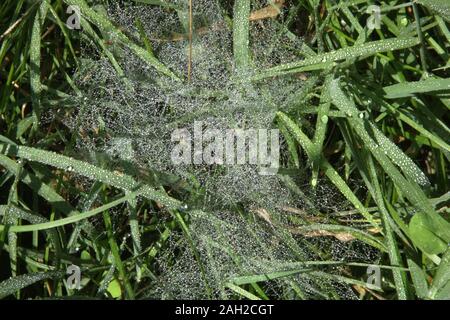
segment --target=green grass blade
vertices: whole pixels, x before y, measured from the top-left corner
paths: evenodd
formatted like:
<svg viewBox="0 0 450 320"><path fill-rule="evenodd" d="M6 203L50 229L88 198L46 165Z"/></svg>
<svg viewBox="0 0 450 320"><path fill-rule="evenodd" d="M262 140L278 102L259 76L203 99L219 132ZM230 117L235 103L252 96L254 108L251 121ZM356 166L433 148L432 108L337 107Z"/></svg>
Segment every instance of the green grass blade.
<svg viewBox="0 0 450 320"><path fill-rule="evenodd" d="M417 297L424 299L428 297L428 288L427 277L425 273L413 260L409 259L407 260L410 271L411 276Z"/></svg>
<svg viewBox="0 0 450 320"><path fill-rule="evenodd" d="M107 210L120 204L135 198L140 192L134 192L126 194L127 195L104 205L92 210L65 218L48 222L41 223L29 225L15 226L8 227L8 231L17 233L34 231L45 230L66 225L74 223L88 218L94 216ZM4 230L6 226L0 225L0 231Z"/></svg>
<svg viewBox="0 0 450 320"><path fill-rule="evenodd" d="M123 282L128 299L134 299L135 295L134 291L129 281L125 267L121 259L120 255L120 251L116 241L114 237L114 233L111 218L109 212L102 210L103 214L104 223L107 231L108 239L109 244L115 265Z"/></svg>
<svg viewBox="0 0 450 320"><path fill-rule="evenodd" d="M320 70L329 67L330 63L342 60L357 58L367 57L381 52L390 51L408 48L415 46L420 43L417 38L411 38L405 39L395 38L393 39L389 39L370 42L361 45L357 45L336 50L332 52L317 55L298 62L290 63L271 68L258 75L254 80L257 80L281 75L288 71L294 71L307 66L321 65Z"/></svg>
<svg viewBox="0 0 450 320"><path fill-rule="evenodd" d="M249 50L249 30L250 0L236 0L234 4L233 27L233 48L235 67L238 72L244 71L248 69L250 61Z"/></svg>
<svg viewBox="0 0 450 320"><path fill-rule="evenodd" d="M237 286L232 283L229 283L224 286L230 289L236 293L250 300L261 300L261 298L260 298L255 295L251 293L246 290L242 289L241 287Z"/></svg>
<svg viewBox="0 0 450 320"><path fill-rule="evenodd" d="M41 30L48 8L48 3L45 1L43 1L36 12L34 20L31 34L30 47L30 81L31 95L33 106L33 127L35 131L37 129L40 116L41 102L40 103L42 89L41 80Z"/></svg>
<svg viewBox="0 0 450 320"><path fill-rule="evenodd" d="M383 88L387 99L394 99L406 97L410 97L416 94L423 93L435 94L437 92L450 92L450 78L445 79L439 78L427 78L429 79L419 81L411 82L405 82L389 86Z"/></svg>
<svg viewBox="0 0 450 320"><path fill-rule="evenodd" d="M374 227L378 227L378 224L372 217L365 207L355 195L348 186L331 165L327 160L323 159L321 161L321 167L325 172L326 175L330 180L339 190L355 207ZM314 147L311 141L291 119L285 114L279 111L277 114L278 119L282 122L289 131L300 144L307 154L309 158L312 156Z"/></svg>
<svg viewBox="0 0 450 320"><path fill-rule="evenodd" d="M88 178L108 184L120 189L127 191L136 190L142 186L128 175L111 172L88 163L64 156L56 153L23 146L17 147L0 143L0 153L17 156L23 158L52 166L79 174ZM181 202L161 193L148 186L143 185L140 190L143 196L151 200L157 201L169 208L176 209L180 207Z"/></svg>
<svg viewBox="0 0 450 320"><path fill-rule="evenodd" d="M163 74L166 75L175 80L180 80L175 74L146 50L142 48L133 42L123 33L117 28L113 25L111 21L101 14L95 11L91 8L88 5L84 0L64 0L65 4L71 5L78 6L80 9L83 16L97 26L97 27L106 32L113 32L118 38L121 41L133 51L137 56Z"/></svg>
<svg viewBox="0 0 450 320"><path fill-rule="evenodd" d="M416 2L423 5L427 7L441 16L448 22L450 22L450 3L446 0L417 0Z"/></svg>
<svg viewBox="0 0 450 320"><path fill-rule="evenodd" d="M8 279L0 283L0 300L10 295L15 293L17 291L27 287L37 282L47 279L51 279L56 277L60 277L64 276L64 273L60 271L49 271L51 272L35 273L22 275Z"/></svg>

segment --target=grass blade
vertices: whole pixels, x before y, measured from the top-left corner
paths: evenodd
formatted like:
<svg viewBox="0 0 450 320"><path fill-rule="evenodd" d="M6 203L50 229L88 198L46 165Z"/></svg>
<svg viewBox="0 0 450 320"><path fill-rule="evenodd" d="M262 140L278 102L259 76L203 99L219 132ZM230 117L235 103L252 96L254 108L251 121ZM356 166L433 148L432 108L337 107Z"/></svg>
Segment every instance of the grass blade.
<svg viewBox="0 0 450 320"><path fill-rule="evenodd" d="M236 0L234 4L234 8L233 27L233 48L235 67L238 72L245 71L249 66L250 61L249 50L249 26L250 4L250 0Z"/></svg>
<svg viewBox="0 0 450 320"><path fill-rule="evenodd" d="M342 60L367 57L381 52L390 51L408 48L415 46L420 43L417 38L411 38L405 39L395 38L393 39L389 39L370 42L360 45L339 49L335 51L314 56L301 61L285 64L271 68L256 76L253 80L258 80L281 75L287 72L294 72L302 70L301 68L317 65L320 69L324 69L330 66L330 63Z"/></svg>

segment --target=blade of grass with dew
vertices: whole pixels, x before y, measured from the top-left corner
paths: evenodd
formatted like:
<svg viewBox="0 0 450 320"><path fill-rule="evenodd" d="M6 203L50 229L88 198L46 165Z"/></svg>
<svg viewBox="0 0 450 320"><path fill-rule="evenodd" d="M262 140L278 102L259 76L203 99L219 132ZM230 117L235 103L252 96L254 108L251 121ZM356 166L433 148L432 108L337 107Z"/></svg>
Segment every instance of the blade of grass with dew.
<svg viewBox="0 0 450 320"><path fill-rule="evenodd" d="M413 204L417 205L423 212L428 212L433 211L433 209L424 193L415 182L406 180L392 163L386 154L372 138L368 131L365 120L359 117L359 113L353 101L348 98L341 89L338 80L334 80L329 88L333 103L342 111L347 114L347 120L351 126L363 141L365 145L375 157L380 164L384 167L385 171Z"/></svg>
<svg viewBox="0 0 450 320"><path fill-rule="evenodd" d="M360 201L354 194L345 182L339 175L328 161L322 158L321 163L321 167L324 171L327 176L331 181L339 190L355 207L374 227L378 227L378 223L374 220L363 204ZM311 141L291 119L285 114L281 112L277 112L277 116L280 120L291 133L294 137L299 143L305 151L309 158L311 154L314 147Z"/></svg>
<svg viewBox="0 0 450 320"><path fill-rule="evenodd" d="M450 22L450 3L446 0L417 0L416 2L427 7L438 14L448 22Z"/></svg>
<svg viewBox="0 0 450 320"><path fill-rule="evenodd" d="M241 296L242 296L250 300L260 300L262 299L244 289L231 283L227 283L225 286L225 287L230 289Z"/></svg>
<svg viewBox="0 0 450 320"><path fill-rule="evenodd" d="M375 41L336 50L328 53L320 54L316 56L308 58L298 62L289 63L274 67L264 71L260 74L256 76L253 80L258 80L270 77L278 76L283 74L287 71L294 71L304 67L322 64L323 67L328 67L330 62L334 62L348 59L366 57L382 52L397 50L408 48L418 45L419 43L418 38L408 38L404 39L396 38L383 40Z"/></svg>
<svg viewBox="0 0 450 320"><path fill-rule="evenodd" d="M246 284L249 284L257 282L262 282L269 281L281 278L289 277L290 276L299 274L299 273L311 271L311 269L296 269L298 270L282 271L274 272L265 274L261 274L246 276L239 276L229 279L230 283L232 283L238 286Z"/></svg>
<svg viewBox="0 0 450 320"><path fill-rule="evenodd" d="M249 50L249 26L250 4L250 0L236 0L234 4L233 15L233 50L235 67L238 72L246 71L248 69L250 61Z"/></svg>
<svg viewBox="0 0 450 320"><path fill-rule="evenodd" d="M436 273L429 291L429 295L431 299L444 300L450 299L450 249L448 249L444 255L441 260L439 267Z"/></svg>
<svg viewBox="0 0 450 320"><path fill-rule="evenodd" d="M154 68L159 72L175 80L180 80L175 74L146 50L142 48L130 40L128 37L112 24L112 22L101 14L90 8L88 4L83 0L64 0L65 4L77 6L80 8L82 14L92 23L104 31L114 33L118 39L131 49L137 56Z"/></svg>
<svg viewBox="0 0 450 320"><path fill-rule="evenodd" d="M424 186L431 185L427 177L419 167L395 144L390 140L372 123L370 123L371 128L379 147L383 150L386 155L390 158L392 162L398 166L409 180L413 181L419 185Z"/></svg>
<svg viewBox="0 0 450 320"><path fill-rule="evenodd" d="M7 228L8 232L7 236L8 238L8 244L10 260L11 273L14 278L17 274L17 268L18 264L17 259L17 254L18 236L10 230L10 226L15 226L20 222L16 215L12 215L9 209L13 206L17 206L19 201L18 192L18 184L20 180L20 175L22 174L23 164L22 162L19 166L18 172L10 189L7 203L8 209L5 213L4 220L4 224L8 226ZM20 291L17 294L17 299L20 299Z"/></svg>
<svg viewBox="0 0 450 320"><path fill-rule="evenodd" d="M48 185L41 182L38 177L24 169L20 177L22 182L48 202L57 210L58 210L66 215L78 214L79 212L68 203L66 202L64 198L60 195L52 188ZM16 175L18 174L19 166L15 161L1 154L0 155L0 164L4 167L9 171Z"/></svg>
<svg viewBox="0 0 450 320"><path fill-rule="evenodd" d="M328 115L331 104L329 93L329 86L333 77L332 73L326 77L325 82L323 85L322 94L320 98L320 103L317 111L317 115L316 126L313 139L313 153L311 161L312 161L312 176L311 183L314 188L317 183L320 165L320 160L321 156L327 128L328 119Z"/></svg>
<svg viewBox="0 0 450 320"><path fill-rule="evenodd" d="M365 121L357 116L358 114L353 102L346 96L340 88L337 79L331 84L331 95L333 99L333 103L349 116L347 120L367 147L377 160L384 170L411 203L418 208L421 212L415 214L411 222L416 221L413 225L416 232L412 233L410 228L410 235L417 235L413 238L422 248L427 245L428 238L423 238L420 230L426 231L426 229L431 230L440 238L450 242L450 228L447 227L448 223L434 211L433 207L424 193L415 182L406 180L392 163L388 157L372 138L367 130L371 125L366 125Z"/></svg>
<svg viewBox="0 0 450 320"><path fill-rule="evenodd" d="M132 1L144 4L145 4L158 6L170 9L180 10L184 9L183 8L172 3L166 1L160 0L134 0Z"/></svg>
<svg viewBox="0 0 450 320"><path fill-rule="evenodd" d="M123 282L127 296L128 299L134 299L135 295L134 291L129 281L126 270L121 259L118 245L114 237L114 233L111 218L109 212L102 210L103 214L103 218L108 237L108 241L113 258L114 264L116 267ZM124 197L132 195L131 193Z"/></svg>
<svg viewBox="0 0 450 320"><path fill-rule="evenodd" d="M7 297L17 291L27 287L35 283L43 280L50 279L58 277L63 277L65 274L65 272L59 271L49 271L51 272L36 273L26 274L11 278L4 281L0 283L0 299Z"/></svg>
<svg viewBox="0 0 450 320"><path fill-rule="evenodd" d="M8 209L9 214L21 219L28 221L30 223L34 224L47 223L48 221L47 219L35 213L29 212L24 210L24 209L13 206L5 206L1 205L0 208L0 216L5 214ZM61 249L60 238L58 234L55 230L47 230L47 233L51 240L53 244L55 251L55 265L58 266L60 260L62 247Z"/></svg>
<svg viewBox="0 0 450 320"><path fill-rule="evenodd" d="M37 10L35 16L32 29L30 43L30 81L31 95L33 106L33 126L34 130L37 130L39 121L41 108L40 101L41 97L40 97L42 89L41 82L41 29L47 13L48 7L48 3L45 1L43 1Z"/></svg>
<svg viewBox="0 0 450 320"><path fill-rule="evenodd" d="M425 273L413 260L409 259L407 261L409 267L412 280L416 294L417 297L421 299L426 299L428 296L428 288L427 277Z"/></svg>
<svg viewBox="0 0 450 320"><path fill-rule="evenodd" d="M385 97L389 99L394 99L413 96L415 94L423 93L427 93L434 94L439 91L450 92L450 78L442 79L444 78L429 78L424 80L412 82L406 82L384 87Z"/></svg>
<svg viewBox="0 0 450 320"><path fill-rule="evenodd" d="M49 229L63 226L77 222L88 218L96 215L125 202L133 199L140 194L139 190L138 192L132 192L118 199L92 210L65 218L48 222L41 223L28 225L14 226L9 227L7 231L18 233L45 230ZM5 227L4 225L0 225L0 231L4 231Z"/></svg>
<svg viewBox="0 0 450 320"><path fill-rule="evenodd" d="M142 195L150 200L158 201L169 208L176 209L180 207L181 202L175 199L161 193L146 185L141 185L130 176L125 174L120 174L103 169L91 164L52 152L24 146L16 146L0 143L0 153L27 159L27 160L38 162L76 173L86 177L115 187L127 191L141 188Z"/></svg>
<svg viewBox="0 0 450 320"><path fill-rule="evenodd" d="M130 231L133 244L133 253L135 258L139 257L142 251L141 238L140 227L137 212L138 214L137 203L135 196L128 201L129 219ZM137 263L136 265L136 281L140 283L141 277L141 269Z"/></svg>
<svg viewBox="0 0 450 320"><path fill-rule="evenodd" d="M391 265L401 267L403 266L402 258L399 252L398 245L392 230L389 213L385 207L383 194L378 180L378 176L372 158L369 154L367 161L370 175L374 188L375 196L375 200L382 215L383 222L385 233L385 240ZM410 295L407 284L406 273L397 270L393 270L393 274L397 295L399 300L406 300Z"/></svg>

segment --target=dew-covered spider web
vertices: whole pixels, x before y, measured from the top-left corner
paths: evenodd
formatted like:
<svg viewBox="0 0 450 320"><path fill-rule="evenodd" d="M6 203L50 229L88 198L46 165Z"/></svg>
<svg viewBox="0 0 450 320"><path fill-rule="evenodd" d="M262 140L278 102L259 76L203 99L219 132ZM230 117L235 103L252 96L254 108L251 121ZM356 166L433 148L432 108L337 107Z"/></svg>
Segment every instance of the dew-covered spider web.
<svg viewBox="0 0 450 320"><path fill-rule="evenodd" d="M151 183L170 189L187 205L183 208L189 232L173 232L166 241L165 248L153 261L156 278L146 293L149 298L228 298L240 296L233 288L237 285L257 294L275 298L356 298L350 285L339 279L348 275L348 269L337 264L319 265L309 262L326 261L357 261L369 263L378 259L378 251L347 234L338 236L317 231L308 231L296 227L314 224L346 224L358 229L358 216L336 189L322 179L313 190L307 180L308 165L306 161L286 175L261 175L257 166L250 164L232 165L172 164L171 153L174 146L170 136L176 128L185 128L192 133L194 121L201 121L205 129L212 128L220 132L231 128L248 129L276 129L275 112L286 109L290 97L302 90L303 82L296 76L279 77L257 82L248 81L256 72L283 63L299 60L298 51L302 46L302 40L289 31L284 24L285 12L281 11L277 19L261 19L250 23L250 43L251 67L239 74L234 67L232 19L229 1L193 0L193 26L192 55L189 54L187 1L163 1L172 4L171 8L149 5L119 5L113 0L110 5L98 6L97 10L108 16L130 38L144 47L142 31L151 43L152 54L182 80L178 81L164 75L138 57L112 34L103 33L105 47L115 56L116 66L92 38L83 39L83 56L74 82L81 91L79 106L65 120L65 124L81 136L76 143L80 154L103 154L108 161L122 162L136 169L135 176L143 180L142 171ZM282 137L280 166L288 169L287 145ZM266 7L270 1L252 1L252 11ZM252 282L245 278L253 275L271 275L274 279L262 278ZM192 73L188 82L187 69L191 59ZM292 272L282 277L279 272Z"/></svg>

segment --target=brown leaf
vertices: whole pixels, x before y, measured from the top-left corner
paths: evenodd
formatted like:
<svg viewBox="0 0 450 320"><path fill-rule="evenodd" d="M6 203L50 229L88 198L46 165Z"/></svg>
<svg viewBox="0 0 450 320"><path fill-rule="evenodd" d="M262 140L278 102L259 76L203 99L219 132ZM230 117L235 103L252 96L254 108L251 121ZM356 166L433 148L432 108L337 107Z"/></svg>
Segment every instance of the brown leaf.
<svg viewBox="0 0 450 320"><path fill-rule="evenodd" d="M290 228L290 232L296 234L300 234L306 237L317 237L330 236L334 237L338 240L344 242L346 242L354 240L355 238L354 236L348 233L336 233L324 230L321 230L307 231L294 228Z"/></svg>
<svg viewBox="0 0 450 320"><path fill-rule="evenodd" d="M250 14L249 20L252 21L260 20L268 18L273 18L279 15L280 11L280 9L284 6L285 0L275 0L273 3L261 9L254 11Z"/></svg>

